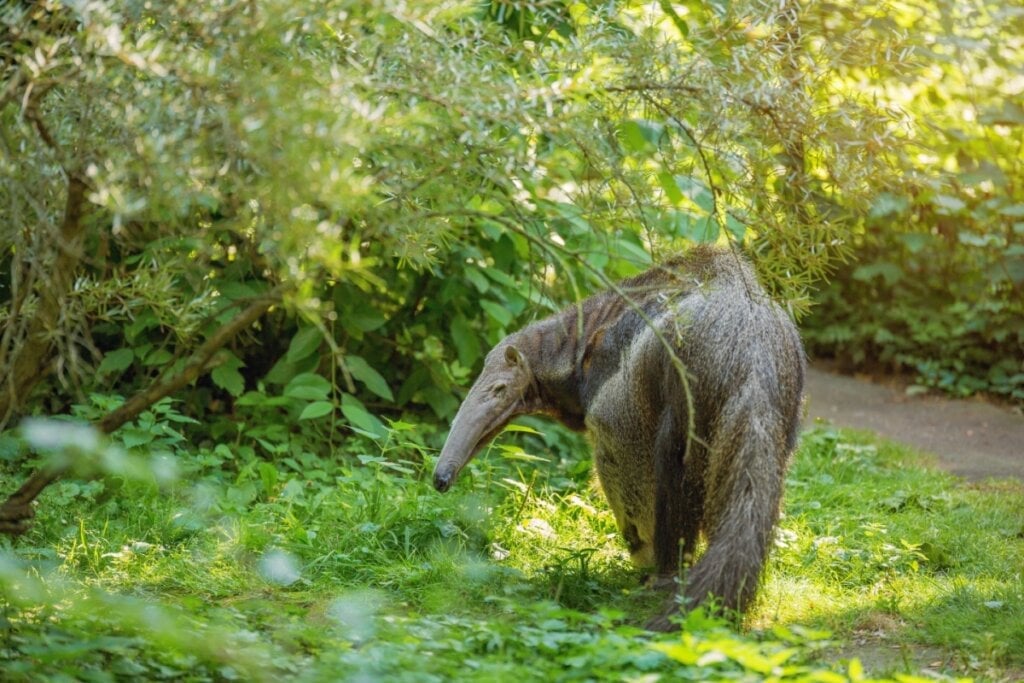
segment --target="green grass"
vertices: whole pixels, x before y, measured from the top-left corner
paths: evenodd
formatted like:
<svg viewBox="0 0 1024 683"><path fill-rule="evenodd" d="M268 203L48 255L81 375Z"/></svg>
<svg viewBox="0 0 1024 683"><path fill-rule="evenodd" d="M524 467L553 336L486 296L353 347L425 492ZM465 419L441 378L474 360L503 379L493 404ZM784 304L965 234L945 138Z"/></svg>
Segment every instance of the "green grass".
<svg viewBox="0 0 1024 683"><path fill-rule="evenodd" d="M689 616L681 634L653 635L639 628L663 598L642 587L643 576L630 566L610 513L589 479L587 463L571 455L583 447L571 436L545 428L549 448L527 434L530 452L563 454L538 466L518 447L497 447L477 458L452 492L439 496L429 485L430 460L415 443L364 446L330 461L294 448L270 465L242 447L179 449L180 478L162 491L135 481L62 482L43 495L35 528L0 555L0 581L7 599L0 617L0 676L5 680L279 680L641 680L786 680L845 681L906 675L1016 680L1024 673L1024 489L1014 484L967 485L922 465L919 455L865 436L819 428L806 433L788 479L786 510L759 602L740 628L698 613ZM7 482L21 476L8 464Z"/></svg>

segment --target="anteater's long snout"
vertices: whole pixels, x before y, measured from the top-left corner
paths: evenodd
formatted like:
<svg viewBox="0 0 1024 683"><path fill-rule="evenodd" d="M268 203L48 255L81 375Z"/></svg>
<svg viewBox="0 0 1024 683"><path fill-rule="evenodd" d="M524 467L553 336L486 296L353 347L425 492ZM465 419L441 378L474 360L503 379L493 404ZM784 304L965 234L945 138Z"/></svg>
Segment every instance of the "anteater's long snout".
<svg viewBox="0 0 1024 683"><path fill-rule="evenodd" d="M443 493L451 488L461 470L481 448L491 441L514 416L523 412L522 398L531 379L525 362L517 350L507 345L498 347L489 354L482 371L457 412L435 468L433 478L434 488Z"/></svg>
<svg viewBox="0 0 1024 683"><path fill-rule="evenodd" d="M460 408L455 418L434 470L433 483L436 490L444 492L451 488L461 470L476 452L480 433L480 412L474 403L467 399Z"/></svg>
<svg viewBox="0 0 1024 683"><path fill-rule="evenodd" d="M443 447L435 468L433 478L434 487L440 492L444 492L451 488L462 469L473 457L507 422L511 413L512 402L507 400L495 400L475 386L469 393L453 420L451 429Z"/></svg>

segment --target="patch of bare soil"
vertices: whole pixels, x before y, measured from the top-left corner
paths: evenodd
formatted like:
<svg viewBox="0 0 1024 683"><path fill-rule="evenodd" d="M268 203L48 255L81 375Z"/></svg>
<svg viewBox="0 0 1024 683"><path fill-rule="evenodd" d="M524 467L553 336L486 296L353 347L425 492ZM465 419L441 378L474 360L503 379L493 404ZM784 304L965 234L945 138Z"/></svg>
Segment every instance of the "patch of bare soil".
<svg viewBox="0 0 1024 683"><path fill-rule="evenodd" d="M961 400L928 395L911 396L901 382L880 382L842 375L812 365L808 372L805 391L807 406L807 426L821 420L842 427L870 430L885 438L934 454L938 466L972 481L1012 478L1024 482L1024 416L1013 408L981 400Z"/></svg>

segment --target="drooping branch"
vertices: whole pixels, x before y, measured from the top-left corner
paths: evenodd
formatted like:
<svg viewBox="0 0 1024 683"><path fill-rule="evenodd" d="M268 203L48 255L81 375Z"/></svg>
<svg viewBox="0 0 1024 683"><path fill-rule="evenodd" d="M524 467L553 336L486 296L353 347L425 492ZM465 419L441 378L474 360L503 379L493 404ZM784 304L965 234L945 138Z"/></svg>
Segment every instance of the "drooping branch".
<svg viewBox="0 0 1024 683"><path fill-rule="evenodd" d="M150 406L161 399L174 393L192 382L211 367L211 361L216 353L240 332L250 326L280 300L280 292L274 291L254 301L237 315L214 332L192 355L187 363L177 374L134 395L121 406L105 416L96 426L102 433L111 433L127 422L133 419Z"/></svg>
<svg viewBox="0 0 1024 683"><path fill-rule="evenodd" d="M232 339L266 313L280 298L280 290L275 290L253 301L237 315L219 328L194 352L186 363L177 373L138 392L119 407L106 415L95 425L101 433L109 434L136 417L154 403L176 392L195 380L213 367L215 354ZM34 513L30 505L44 489L63 475L71 465L67 461L43 466L32 474L27 481L0 506L0 533L19 534L26 530Z"/></svg>

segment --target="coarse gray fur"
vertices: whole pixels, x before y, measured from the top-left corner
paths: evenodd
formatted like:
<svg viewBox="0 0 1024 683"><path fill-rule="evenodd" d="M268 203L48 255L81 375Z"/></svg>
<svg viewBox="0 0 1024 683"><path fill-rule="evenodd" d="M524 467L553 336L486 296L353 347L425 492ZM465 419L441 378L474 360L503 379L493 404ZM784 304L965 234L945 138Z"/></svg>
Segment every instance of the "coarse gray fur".
<svg viewBox="0 0 1024 683"><path fill-rule="evenodd" d="M527 413L547 413L575 429L585 429L593 444L596 473L635 563L668 578L692 562L700 533L708 540L703 555L683 574L682 601L688 609L713 597L721 608L744 611L754 596L778 517L786 467L797 437L805 358L798 332L786 313L771 301L757 281L750 264L734 253L710 247L697 247L681 257L646 272L505 338L488 354L483 369L457 413L434 474L435 487L442 492L450 488L460 469L516 415ZM648 626L659 629L672 628L668 617L678 609L675 598Z"/></svg>

